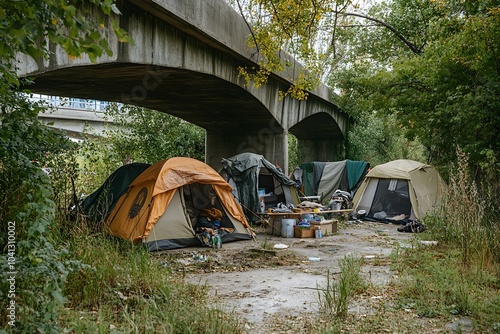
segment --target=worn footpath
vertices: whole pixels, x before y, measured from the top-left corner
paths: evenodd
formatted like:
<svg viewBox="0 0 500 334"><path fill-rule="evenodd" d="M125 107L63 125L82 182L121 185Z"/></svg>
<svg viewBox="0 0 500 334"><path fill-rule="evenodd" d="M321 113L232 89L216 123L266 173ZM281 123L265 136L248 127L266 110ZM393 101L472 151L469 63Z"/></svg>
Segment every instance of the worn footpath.
<svg viewBox="0 0 500 334"><path fill-rule="evenodd" d="M216 250L200 247L181 250L170 253L178 266L173 269L184 272L186 282L205 285L212 301L242 316L246 321L246 329L253 333L286 332L286 329L275 328L277 323L301 321L308 317L312 318L319 311L318 294L327 284L327 275L340 272L337 262L347 256L363 258L362 274L367 281L374 286L387 284L392 277L387 258L394 248L407 245L413 234L397 232L399 225L367 222L350 222L340 224L336 233L319 239L313 238L285 238L264 233L257 233L257 241L241 241L224 244L221 249ZM368 312L363 305L351 306L350 312ZM276 251L275 245L287 248Z"/></svg>

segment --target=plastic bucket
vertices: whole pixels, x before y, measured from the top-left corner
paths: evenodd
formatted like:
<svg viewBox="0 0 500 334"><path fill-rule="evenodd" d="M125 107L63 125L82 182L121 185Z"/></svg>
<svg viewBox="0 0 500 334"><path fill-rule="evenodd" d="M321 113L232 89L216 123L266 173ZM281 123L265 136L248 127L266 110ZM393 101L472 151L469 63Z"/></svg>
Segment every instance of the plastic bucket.
<svg viewBox="0 0 500 334"><path fill-rule="evenodd" d="M294 219L282 219L281 234L282 237L286 238L290 238L294 237L294 225L296 224L296 220Z"/></svg>

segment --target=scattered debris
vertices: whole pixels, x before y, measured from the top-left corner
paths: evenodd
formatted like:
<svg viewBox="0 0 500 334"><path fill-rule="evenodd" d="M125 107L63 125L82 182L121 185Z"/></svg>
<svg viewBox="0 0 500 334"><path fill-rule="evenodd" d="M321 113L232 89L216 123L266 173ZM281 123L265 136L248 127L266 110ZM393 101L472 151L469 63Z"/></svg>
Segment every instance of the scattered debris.
<svg viewBox="0 0 500 334"><path fill-rule="evenodd" d="M195 253L194 253L192 257L194 261L199 262L203 262L208 259L207 258L206 254L200 254L202 255Z"/></svg>
<svg viewBox="0 0 500 334"><path fill-rule="evenodd" d="M438 241L430 241L422 240L419 242L423 245L437 245L438 243Z"/></svg>

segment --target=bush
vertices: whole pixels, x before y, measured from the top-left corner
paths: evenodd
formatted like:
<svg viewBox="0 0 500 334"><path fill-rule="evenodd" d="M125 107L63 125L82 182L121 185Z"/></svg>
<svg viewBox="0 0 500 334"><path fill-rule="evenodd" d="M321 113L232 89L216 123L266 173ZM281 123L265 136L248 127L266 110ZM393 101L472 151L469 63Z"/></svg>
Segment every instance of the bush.
<svg viewBox="0 0 500 334"><path fill-rule="evenodd" d="M62 260L67 250L56 246L54 237L55 205L53 199L53 189L50 180L40 167L45 165L51 155L69 147L69 142L41 124L37 117L41 107L30 102L24 95L15 93L5 93L0 116L0 190L1 207L0 214L1 228L0 243L4 252L2 256L9 261L1 261L2 279L0 285L2 296L8 296L0 299L0 316L3 320L12 313L6 307L11 303L15 302L15 330L21 332L58 332L56 321L58 311L64 300L62 292L70 265Z"/></svg>

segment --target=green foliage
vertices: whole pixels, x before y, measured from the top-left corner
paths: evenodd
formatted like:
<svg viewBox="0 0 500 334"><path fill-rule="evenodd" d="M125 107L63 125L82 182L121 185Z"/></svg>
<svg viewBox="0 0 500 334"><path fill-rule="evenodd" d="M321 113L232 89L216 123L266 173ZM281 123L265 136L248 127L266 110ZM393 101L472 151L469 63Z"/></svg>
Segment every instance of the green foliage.
<svg viewBox="0 0 500 334"><path fill-rule="evenodd" d="M111 105L106 112L107 116L113 119L114 126L108 130L106 134L113 150L123 161L138 161L152 163L168 158L176 156L190 157L204 161L205 139L203 129L168 114L133 106L127 105L120 108L116 105Z"/></svg>
<svg viewBox="0 0 500 334"><path fill-rule="evenodd" d="M418 161L425 161L425 150L417 140L410 140L405 137L405 130L393 115L380 115L376 113L371 114L367 113L359 116L357 121L348 133L348 155L350 159L369 161L372 166L396 159L410 159Z"/></svg>
<svg viewBox="0 0 500 334"><path fill-rule="evenodd" d="M460 249L463 264L467 266L473 264L485 268L498 265L500 261L500 227L498 223L498 218L486 215L488 209L486 205L490 199L487 194L481 194L475 182L469 173L467 157L459 150L458 155L458 163L451 168L450 177L446 199L432 217L428 217L428 224L433 238L442 241L451 246Z"/></svg>
<svg viewBox="0 0 500 334"><path fill-rule="evenodd" d="M350 50L346 59L357 63L339 69L332 78L331 83L343 91L343 104L348 111L356 115L374 111L395 116L410 140L417 138L427 149L428 160L441 167L455 159L455 147L460 146L471 158L471 167L475 168L492 159L486 155L494 151L498 162L499 145L496 136L500 122L498 115L500 79L497 56L500 45L500 15L498 9L498 1L485 0L472 2L444 1L414 1L398 0L372 8L370 14L379 17L403 34L417 47L418 51L412 50L380 26L376 29L364 29L361 35L345 34L344 39L350 45L359 45Z"/></svg>
<svg viewBox="0 0 500 334"><path fill-rule="evenodd" d="M7 304L13 300L16 300L16 329L25 332L33 332L37 329L50 332L56 329L56 312L64 300L61 293L69 267L63 261L65 250L54 248L53 232L55 213L55 207L53 199L53 188L49 178L41 169L56 153L69 148L70 143L64 138L40 124L37 117L41 107L30 102L25 95L9 91L3 91L0 117L0 196L2 208L0 215L1 228L0 241L3 252L2 257L13 257L15 262L2 261L2 271L1 290L3 296L7 296L7 291L11 291L7 278L13 277L9 272L15 272L15 298L2 298L0 316L6 320ZM9 226L14 227L15 239L7 239Z"/></svg>
<svg viewBox="0 0 500 334"><path fill-rule="evenodd" d="M459 146L469 155L472 169L491 174L492 180L498 178L500 142L496 139L500 122L499 110L500 80L498 57L500 46L500 13L498 0L480 0L476 1L410 0L383 1L361 7L352 1L304 1L282 0L264 1L258 0L246 1L232 0L233 4L242 14L252 28L250 43L258 52L259 68L241 71L246 78L262 85L270 72L286 73L292 63L280 58L280 50L284 50L303 63L311 76L308 80L305 73L294 68L295 73L299 73L291 94L300 99L308 97L306 91L295 95L294 90L310 89L317 84L310 78L328 78L329 85L340 93L339 102L342 108L357 119L358 125L351 133L351 153L360 160L377 161L407 157L444 167L456 158L455 149ZM363 139L369 139L367 148L362 146ZM375 128L361 128L367 122ZM387 143L387 137L394 137L391 143ZM374 135L370 138L368 134L372 129Z"/></svg>
<svg viewBox="0 0 500 334"><path fill-rule="evenodd" d="M304 1L282 0L267 1L257 0L243 1L238 0L229 2L241 13L252 28L252 33L247 40L247 44L256 50L258 54L255 60L258 65L258 68L239 68L239 73L248 84L251 80L257 88L266 82L271 73L282 73L292 83L286 91L279 92L281 97L290 96L299 100L305 100L308 96L308 90L312 90L318 86L323 72L326 56L323 51L319 51L317 42L325 31L321 28L329 21L323 16L331 4L327 1ZM281 49L308 66L304 69L299 69L295 63L283 57Z"/></svg>
<svg viewBox="0 0 500 334"><path fill-rule="evenodd" d="M53 43L62 47L70 57L79 57L84 53L88 55L92 61L104 53L110 55L111 51L105 37L101 36L99 30L106 25L111 25L119 40L123 42L131 42L130 38L124 30L105 19L108 15L120 13L114 2L110 0L103 1L93 0L89 1L93 6L86 8L76 6L68 3L55 0L37 0L33 1L4 1L0 10L0 19L2 23L0 27L0 72L8 84L18 85L19 81L15 73L12 61L18 52L30 56L35 59L46 56L50 53L48 44ZM90 12L91 8L97 10Z"/></svg>
<svg viewBox="0 0 500 334"><path fill-rule="evenodd" d="M84 229L74 229L66 241L70 253L78 260L88 265L70 273L64 294L68 296L67 307L61 315L60 325L68 331L77 333L100 332L136 332L143 333L150 332L173 333L232 333L241 332L241 324L239 318L230 313L224 313L217 304L208 299L208 287L186 284L159 260L155 259L146 248L135 246L125 240L110 238L101 234L88 237L89 230Z"/></svg>
<svg viewBox="0 0 500 334"><path fill-rule="evenodd" d="M88 138L79 143L77 152L78 170L75 181L75 186L77 190L77 195L80 196L88 195L98 189L109 176L112 173L118 168L123 165L123 159L114 149L108 138L102 137Z"/></svg>
<svg viewBox="0 0 500 334"><path fill-rule="evenodd" d="M56 212L57 206L67 206L68 184L53 182L39 167L51 167L58 174L57 166L67 171L74 164L63 155L62 164L52 164L61 153L71 149L70 143L40 123L37 117L42 108L28 100L25 95L18 91L22 80L16 76L15 58L20 53L37 60L47 57L54 45L62 47L70 57L78 57L85 53L93 60L105 53L110 54L106 39L100 35L99 28L112 23L104 19L112 13L119 13L113 1L103 1L91 0L87 9L63 2L52 0L3 1L0 10L0 117L0 199L2 207L0 211L2 257L12 258L16 261L2 261L2 279L0 284L2 297L0 315L1 319L7 319L7 314L12 315L7 309L8 303L15 302L15 319L9 318L13 324L4 324L4 329L22 332L58 332L57 315L64 302L62 291L69 271L79 264L65 259L66 249L57 245L57 235ZM114 30L121 41L130 40L124 31L114 25ZM9 284L6 275L14 276L15 284ZM15 227L14 235L7 235L9 227Z"/></svg>
<svg viewBox="0 0 500 334"><path fill-rule="evenodd" d="M303 163L303 157L302 157L300 144L298 140L293 134L289 133L288 134L288 168L292 173L294 169L294 168L298 166Z"/></svg>

